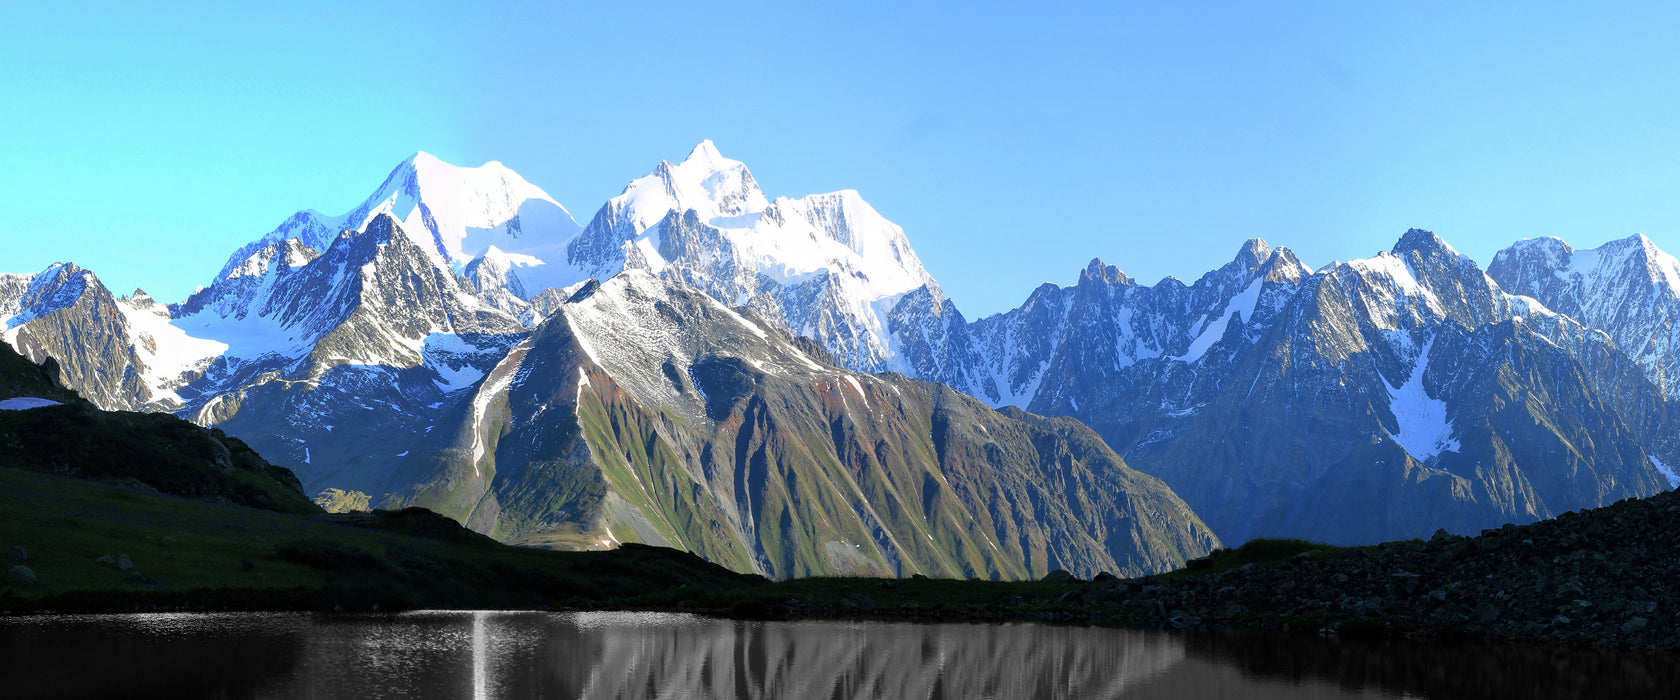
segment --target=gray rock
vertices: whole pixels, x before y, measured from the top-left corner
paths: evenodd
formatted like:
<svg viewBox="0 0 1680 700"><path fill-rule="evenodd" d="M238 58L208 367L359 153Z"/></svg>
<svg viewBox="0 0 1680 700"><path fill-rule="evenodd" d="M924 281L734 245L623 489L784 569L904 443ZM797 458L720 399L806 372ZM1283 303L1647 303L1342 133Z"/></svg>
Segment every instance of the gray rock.
<svg viewBox="0 0 1680 700"><path fill-rule="evenodd" d="M8 551L6 555L6 561L22 563L28 560L27 552L25 548L19 545L14 545Z"/></svg>
<svg viewBox="0 0 1680 700"><path fill-rule="evenodd" d="M1183 610L1172 610L1167 617L1167 622L1172 628L1181 630L1192 626L1198 623L1197 618L1188 612Z"/></svg>
<svg viewBox="0 0 1680 700"><path fill-rule="evenodd" d="M1065 583L1078 581L1079 580L1068 571L1061 569L1057 569L1050 572L1043 577L1040 581L1055 583Z"/></svg>
<svg viewBox="0 0 1680 700"><path fill-rule="evenodd" d="M37 577L34 571L29 567L21 564L12 566L8 571L8 576L12 581L27 585L37 583Z"/></svg>
<svg viewBox="0 0 1680 700"><path fill-rule="evenodd" d="M1621 626L1621 630L1625 633L1633 633L1645 629L1648 623L1646 618L1637 616L1630 619Z"/></svg>
<svg viewBox="0 0 1680 700"><path fill-rule="evenodd" d="M116 556L115 565L120 571L127 571L133 568L133 562L127 554L123 554Z"/></svg>
<svg viewBox="0 0 1680 700"><path fill-rule="evenodd" d="M114 555L110 554L106 554L100 556L95 559L95 563L104 566L109 566L113 567L117 566L117 561Z"/></svg>

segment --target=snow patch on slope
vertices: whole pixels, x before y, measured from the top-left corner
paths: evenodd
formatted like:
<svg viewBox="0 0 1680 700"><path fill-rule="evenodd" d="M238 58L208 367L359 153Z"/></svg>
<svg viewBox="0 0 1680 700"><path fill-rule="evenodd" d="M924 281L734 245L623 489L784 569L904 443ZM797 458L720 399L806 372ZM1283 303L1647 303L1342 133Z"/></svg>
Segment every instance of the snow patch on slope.
<svg viewBox="0 0 1680 700"><path fill-rule="evenodd" d="M485 376L484 372L476 368L470 361L484 352L467 343L459 335L434 333L426 337L421 351L426 365L438 375L436 383L440 390L446 394L469 387Z"/></svg>
<svg viewBox="0 0 1680 700"><path fill-rule="evenodd" d="M1649 458L1655 468L1667 478L1670 484L1671 488L1680 487L1680 473L1678 473L1672 468L1662 462L1654 455L1649 455Z"/></svg>
<svg viewBox="0 0 1680 700"><path fill-rule="evenodd" d="M1361 293L1369 299L1368 306L1379 311L1373 319L1381 328L1390 329L1401 327L1395 314L1407 306L1409 300L1419 300L1432 317L1443 316L1444 312L1438 297L1421 284L1407 262L1390 252L1383 252L1371 258L1350 261L1345 264L1359 275L1377 283L1362 286Z"/></svg>
<svg viewBox="0 0 1680 700"><path fill-rule="evenodd" d="M517 373L518 358L522 358L522 347L516 346L492 370L474 397L472 403L472 462L475 476L480 476L479 463L485 454L486 448L484 417L492 400L505 392ZM515 366L509 366L510 361L514 362ZM522 346L530 341L522 341Z"/></svg>
<svg viewBox="0 0 1680 700"><path fill-rule="evenodd" d="M1452 437L1452 422L1447 416L1447 406L1444 401L1430 397L1422 384L1434 338L1430 337L1424 343L1415 365L1406 381L1399 386L1391 385L1384 379L1389 394L1390 408L1397 422L1398 432L1390 434L1407 452L1419 461L1426 461L1445 451L1457 452L1461 444Z"/></svg>
<svg viewBox="0 0 1680 700"><path fill-rule="evenodd" d="M172 323L167 307L157 303L148 296L138 294L118 301L117 306L126 321L131 343L144 367L139 378L153 393L156 398L168 398L179 402L180 398L173 390L181 385L182 375L227 352L230 345L216 340L194 337Z"/></svg>
<svg viewBox="0 0 1680 700"><path fill-rule="evenodd" d="M1241 314L1241 318L1246 321L1252 321L1254 311L1264 282L1264 278L1256 278L1250 285L1229 301L1220 316L1201 330L1198 336L1193 340L1185 354L1171 359L1188 363L1196 363L1211 346L1222 338L1229 323L1234 315Z"/></svg>

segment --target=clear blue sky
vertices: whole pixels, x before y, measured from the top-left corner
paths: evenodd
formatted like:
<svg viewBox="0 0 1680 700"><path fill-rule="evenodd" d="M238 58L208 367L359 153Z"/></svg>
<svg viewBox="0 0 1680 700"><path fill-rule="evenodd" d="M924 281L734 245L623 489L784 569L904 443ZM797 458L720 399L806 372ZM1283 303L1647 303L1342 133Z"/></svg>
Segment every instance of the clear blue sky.
<svg viewBox="0 0 1680 700"><path fill-rule="evenodd" d="M830 3L821 6L667 3L481 3L498 9L409 3L283 4L255 7L3 4L0 24L0 271L29 272L66 258L94 270L120 293L142 285L162 300L178 300L211 277L231 251L304 207L340 214L364 198L399 160L421 149L463 166L501 159L586 220L628 181L706 138L749 166L771 197L853 188L906 230L924 262L969 318L1017 306L1040 281L1071 283L1092 256L1150 283L1167 274L1189 279L1230 259L1246 237L1293 247L1310 266L1386 250L1408 226L1430 227L1483 263L1515 239L1555 234L1582 248L1641 231L1680 254L1680 41L1680 15L1668 5L1607 10L1590 3L1400 3L1095 5Z"/></svg>

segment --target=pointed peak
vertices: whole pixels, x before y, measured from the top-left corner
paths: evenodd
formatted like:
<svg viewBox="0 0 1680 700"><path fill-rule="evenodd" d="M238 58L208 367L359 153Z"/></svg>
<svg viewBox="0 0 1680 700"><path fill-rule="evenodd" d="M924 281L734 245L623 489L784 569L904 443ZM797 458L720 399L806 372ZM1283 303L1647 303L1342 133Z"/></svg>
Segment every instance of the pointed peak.
<svg viewBox="0 0 1680 700"><path fill-rule="evenodd" d="M1270 255L1261 263L1261 268L1266 279L1272 281L1294 283L1312 274L1312 270L1302 263L1294 253L1288 247L1281 247L1272 250Z"/></svg>
<svg viewBox="0 0 1680 700"><path fill-rule="evenodd" d="M596 278L590 278L583 283L563 302L569 304L580 302L589 298L601 289L601 284Z"/></svg>
<svg viewBox="0 0 1680 700"><path fill-rule="evenodd" d="M409 178L422 171L434 171L441 167L454 167L426 151L415 151L397 164L393 169L390 177L398 177Z"/></svg>
<svg viewBox="0 0 1680 700"><path fill-rule="evenodd" d="M1622 239L1612 241L1603 247L1614 250L1643 250L1648 252L1656 250L1654 242L1642 233L1637 233Z"/></svg>
<svg viewBox="0 0 1680 700"><path fill-rule="evenodd" d="M686 182L700 182L720 173L733 173L738 171L744 179L751 180L744 163L724 156L720 152L710 140L704 140L694 147L682 161L674 164L663 160L656 172L664 172L667 176L674 175Z"/></svg>
<svg viewBox="0 0 1680 700"><path fill-rule="evenodd" d="M1243 263L1245 267L1252 269L1257 268L1263 264L1271 257L1272 249L1262 238L1251 238L1244 243L1239 251L1236 260Z"/></svg>
<svg viewBox="0 0 1680 700"><path fill-rule="evenodd" d="M705 139L695 146L684 160L685 163L698 160L704 162L716 163L725 160L714 144L710 139Z"/></svg>
<svg viewBox="0 0 1680 700"><path fill-rule="evenodd" d="M365 226L361 229L361 233L371 234L378 238L391 237L395 231L401 231L398 221L387 211L379 211L370 218ZM357 235L355 230L346 230L344 234Z"/></svg>
<svg viewBox="0 0 1680 700"><path fill-rule="evenodd" d="M1092 258L1086 269L1081 272L1079 284L1083 284L1088 281L1110 284L1117 284L1128 285L1132 284L1132 280L1115 266L1107 265L1102 262L1100 258Z"/></svg>
<svg viewBox="0 0 1680 700"><path fill-rule="evenodd" d="M1455 257L1461 257L1459 253L1443 239L1432 231L1415 227L1407 230L1389 252L1404 258L1406 253L1415 251L1426 257L1437 253Z"/></svg>
<svg viewBox="0 0 1680 700"><path fill-rule="evenodd" d="M460 177L464 173L470 173L474 171L482 171L493 176L514 179L521 183L528 184L507 166L496 160L488 161L475 168L458 166L425 151L417 151L397 165L394 172L417 176Z"/></svg>
<svg viewBox="0 0 1680 700"><path fill-rule="evenodd" d="M49 265L43 272L46 273L61 274L66 276L70 276L86 272L86 270L73 262L60 262Z"/></svg>

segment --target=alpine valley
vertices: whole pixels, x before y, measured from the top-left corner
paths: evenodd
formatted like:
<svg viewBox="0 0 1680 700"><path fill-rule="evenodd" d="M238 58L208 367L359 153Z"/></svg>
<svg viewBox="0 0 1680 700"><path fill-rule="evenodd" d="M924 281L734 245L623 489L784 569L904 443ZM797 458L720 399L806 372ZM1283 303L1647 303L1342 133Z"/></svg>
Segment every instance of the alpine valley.
<svg viewBox="0 0 1680 700"><path fill-rule="evenodd" d="M1640 236L1581 251L1553 238L1518 242L1484 269L1431 232L1413 229L1377 256L1309 269L1288 250L1250 239L1226 265L1189 284L1169 277L1149 287L1096 260L1068 287L1043 284L1018 309L968 322L924 268L903 232L852 191L769 200L745 167L704 141L680 163L662 162L579 225L561 204L499 163L461 169L421 152L398 165L360 206L338 217L304 210L235 252L207 286L176 304L110 293L93 273L66 262L33 274L0 275L0 322L6 341L102 409L171 413L237 437L296 476L328 508L425 506L506 543L595 550L633 541L681 548L733 569L778 578L844 573L1024 579L1059 569L1132 575L1172 569L1221 545L1280 535L1349 545L1524 523L1673 488L1680 455L1680 263Z"/></svg>

